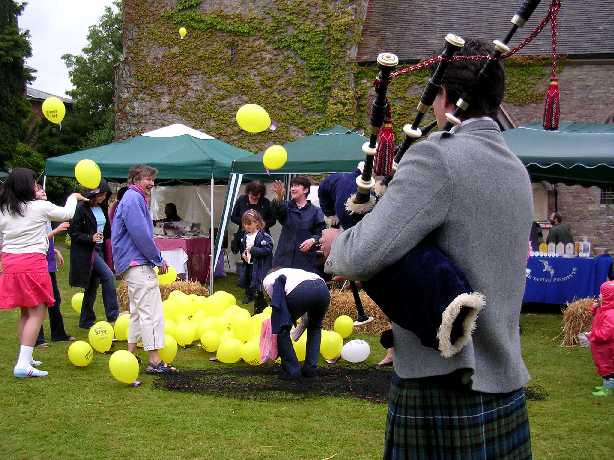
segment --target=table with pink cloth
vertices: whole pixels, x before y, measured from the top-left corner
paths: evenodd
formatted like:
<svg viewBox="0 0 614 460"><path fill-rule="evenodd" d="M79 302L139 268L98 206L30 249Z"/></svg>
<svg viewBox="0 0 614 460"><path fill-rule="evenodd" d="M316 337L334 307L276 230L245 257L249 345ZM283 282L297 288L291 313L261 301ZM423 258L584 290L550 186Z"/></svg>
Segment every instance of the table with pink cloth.
<svg viewBox="0 0 614 460"><path fill-rule="evenodd" d="M156 245L160 251L171 251L179 249L184 250L188 258L187 262L188 276L189 280L196 280L202 283L208 282L210 261L210 241L209 237L155 237L154 240ZM214 274L218 276L219 263ZM221 268L223 272L223 263ZM221 276L225 276L222 272Z"/></svg>

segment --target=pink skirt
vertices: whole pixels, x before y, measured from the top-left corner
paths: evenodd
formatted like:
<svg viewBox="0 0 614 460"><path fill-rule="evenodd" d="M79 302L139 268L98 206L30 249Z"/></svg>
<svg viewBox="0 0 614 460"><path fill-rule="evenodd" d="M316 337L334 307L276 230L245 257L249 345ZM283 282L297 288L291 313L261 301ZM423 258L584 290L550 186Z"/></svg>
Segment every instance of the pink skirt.
<svg viewBox="0 0 614 460"><path fill-rule="evenodd" d="M54 299L51 281L48 271L47 259L45 255L40 253L14 254L2 253L2 271L0 275L0 309L9 309L21 307L34 307L43 304L49 307L54 304Z"/></svg>

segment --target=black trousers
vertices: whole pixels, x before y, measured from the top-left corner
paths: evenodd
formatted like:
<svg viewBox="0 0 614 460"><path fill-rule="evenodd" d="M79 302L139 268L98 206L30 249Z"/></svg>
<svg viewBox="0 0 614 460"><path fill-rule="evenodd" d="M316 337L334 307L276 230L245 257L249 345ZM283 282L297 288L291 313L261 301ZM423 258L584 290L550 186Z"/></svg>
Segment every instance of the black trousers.
<svg viewBox="0 0 614 460"><path fill-rule="evenodd" d="M55 272L50 272L51 283L52 285L55 303L52 307L48 308L49 320L51 332L51 341L66 341L69 337L64 328L63 316L62 316L60 308L61 302L61 295L58 286ZM44 330L42 326L41 327L36 343L38 345L45 342Z"/></svg>

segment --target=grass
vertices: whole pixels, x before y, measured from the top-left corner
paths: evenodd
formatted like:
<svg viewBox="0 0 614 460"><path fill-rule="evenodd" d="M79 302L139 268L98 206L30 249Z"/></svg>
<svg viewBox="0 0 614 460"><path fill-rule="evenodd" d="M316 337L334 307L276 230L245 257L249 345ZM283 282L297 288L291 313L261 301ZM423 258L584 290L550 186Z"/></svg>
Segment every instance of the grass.
<svg viewBox="0 0 614 460"><path fill-rule="evenodd" d="M35 350L35 357L45 362L42 368L51 372L47 379L20 381L14 379L11 373L18 347L15 332L18 313L14 311L0 313L0 412L5 420L0 426L0 450L3 458L96 458L321 459L363 459L382 458L386 406L350 398L324 397L295 401L276 400L258 401L168 391L153 388L151 377L142 374L143 387L128 387L113 380L108 371L108 356L97 354L89 367L82 369L74 368L66 358L67 343L53 343L49 348ZM592 386L600 384L587 349L562 349L553 339L559 332L561 316L553 314L525 314L522 318L524 356L533 378L532 384L544 387L549 399L529 402L534 455L535 459L607 459L614 450L614 398L596 399L591 394ZM67 332L87 340L87 332L77 328L78 317L70 306L70 297L78 290L68 287L66 266L58 273ZM195 347L180 351L174 364L181 369L206 369L216 365L208 361L208 354ZM359 336L370 342L374 351L369 359L373 364L383 355L376 336ZM230 279L217 283L217 288L233 291L238 299L242 297ZM103 309L99 298L95 308L100 319L103 315Z"/></svg>

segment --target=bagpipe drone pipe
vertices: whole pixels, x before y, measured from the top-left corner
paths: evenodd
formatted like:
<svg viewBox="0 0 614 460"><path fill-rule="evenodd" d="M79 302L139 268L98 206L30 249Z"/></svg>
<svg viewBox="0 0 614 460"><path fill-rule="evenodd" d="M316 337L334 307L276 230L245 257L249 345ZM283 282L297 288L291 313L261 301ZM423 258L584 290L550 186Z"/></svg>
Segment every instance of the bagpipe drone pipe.
<svg viewBox="0 0 614 460"><path fill-rule="evenodd" d="M390 53L383 53L378 56L379 73L374 82L375 96L371 110L369 141L364 144L365 164L362 174L356 178L357 192L346 201L346 210L358 221L377 204L372 192L375 184L374 175L383 175L385 185L389 182L404 155L416 141L424 137L435 127L434 123L423 129L419 127L445 81L446 70L451 62L463 60L483 61L476 83L488 78L489 68L500 59L509 57L524 47L538 35L549 21L553 24L553 49L555 42L556 16L560 7L560 0L553 0L547 15L536 28L522 43L512 50L507 45L518 29L526 23L539 4L541 0L524 0L511 20L512 26L503 39L494 41L494 50L488 56L461 56L455 55L464 47L464 39L453 34L446 35L444 49L440 55L397 71L398 57ZM438 350L442 356L448 358L459 352L469 341L476 324L478 314L487 302L482 294L473 291L461 268L457 266L436 245L433 238L429 236L397 261L362 284L367 293L392 322L416 334L423 345ZM413 123L403 126L404 140L394 151L394 161L390 161L391 109L386 94L393 78L413 71L430 67L437 64L422 94ZM460 120L474 98L480 97L472 91L480 85L475 84L466 89L457 102L454 114L445 114L448 121L444 131L450 131ZM384 162L376 157L381 154L387 157Z"/></svg>

